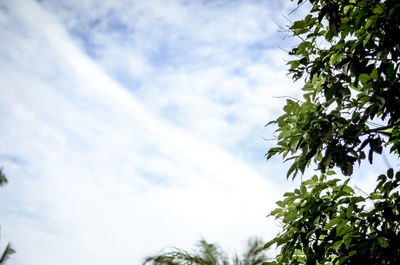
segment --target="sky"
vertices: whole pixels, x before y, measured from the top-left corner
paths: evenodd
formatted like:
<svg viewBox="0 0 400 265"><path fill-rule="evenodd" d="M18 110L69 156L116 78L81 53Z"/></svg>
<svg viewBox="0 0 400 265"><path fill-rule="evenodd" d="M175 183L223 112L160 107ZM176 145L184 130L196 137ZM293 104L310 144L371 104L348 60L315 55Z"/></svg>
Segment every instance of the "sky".
<svg viewBox="0 0 400 265"><path fill-rule="evenodd" d="M263 125L280 115L285 100L281 96L298 96L300 84L293 83L286 73L286 52L296 43L279 28L289 23L285 17L294 9L294 3L279 0L203 1L120 0L110 1L2 0L0 8L0 163L10 183L0 191L1 250L9 240L18 252L8 261L9 265L120 264L141 264L144 258L172 245L190 250L199 238L218 243L229 252L242 251L249 235L269 239L278 232L279 224L267 215L284 192L295 184L285 180L287 166L275 157L267 163L264 154L273 143L263 139L272 137L272 129ZM376 173L369 168L366 188Z"/></svg>

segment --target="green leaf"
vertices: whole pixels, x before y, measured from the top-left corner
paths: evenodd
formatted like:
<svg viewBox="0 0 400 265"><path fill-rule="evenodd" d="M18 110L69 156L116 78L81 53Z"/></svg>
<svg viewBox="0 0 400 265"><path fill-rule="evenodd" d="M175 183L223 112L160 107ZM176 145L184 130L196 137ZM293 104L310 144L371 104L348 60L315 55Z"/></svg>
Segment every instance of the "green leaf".
<svg viewBox="0 0 400 265"><path fill-rule="evenodd" d="M333 218L324 228L328 230L332 227L336 225L342 221L343 219L339 217L335 217L337 218Z"/></svg>
<svg viewBox="0 0 400 265"><path fill-rule="evenodd" d="M343 220L342 222L338 224L336 228L336 232L338 236L342 236L344 235L351 230L351 227L348 226L347 221Z"/></svg>
<svg viewBox="0 0 400 265"><path fill-rule="evenodd" d="M348 194L354 194L354 190L350 187L349 186L345 186L342 188L344 189L342 190Z"/></svg>
<svg viewBox="0 0 400 265"><path fill-rule="evenodd" d="M286 64L290 65L290 70L293 70L297 68L300 64L300 60L293 60L291 61L290 61Z"/></svg>
<svg viewBox="0 0 400 265"><path fill-rule="evenodd" d="M333 54L330 58L330 63L331 65L335 65L343 58L343 54L339 53L337 53Z"/></svg>
<svg viewBox="0 0 400 265"><path fill-rule="evenodd" d="M388 248L389 246L388 240L386 238L382 237L378 238L378 243L380 246L384 248Z"/></svg>
<svg viewBox="0 0 400 265"><path fill-rule="evenodd" d="M371 79L371 78L368 74L362 73L359 77L359 79L364 86L368 85L367 84Z"/></svg>
<svg viewBox="0 0 400 265"><path fill-rule="evenodd" d="M264 249L266 249L270 248L273 244L277 243L277 238L275 238L269 241L264 245Z"/></svg>
<svg viewBox="0 0 400 265"><path fill-rule="evenodd" d="M305 42L300 43L298 47L297 48L296 54L299 55L307 55L310 54L306 51L311 48L312 48L312 43L307 41L303 41Z"/></svg>
<svg viewBox="0 0 400 265"><path fill-rule="evenodd" d="M307 82L303 88L301 89L304 91L314 91L314 86L311 82Z"/></svg>
<svg viewBox="0 0 400 265"><path fill-rule="evenodd" d="M338 241L334 243L332 247L334 249L337 251L341 246L343 242L344 241Z"/></svg>
<svg viewBox="0 0 400 265"><path fill-rule="evenodd" d="M378 80L379 77L378 72L376 68L375 67L372 71L370 76L375 80Z"/></svg>
<svg viewBox="0 0 400 265"><path fill-rule="evenodd" d="M344 235L343 239L344 245L345 243L346 248L349 248L349 246L353 238L351 233L348 233Z"/></svg>
<svg viewBox="0 0 400 265"><path fill-rule="evenodd" d="M270 215L273 216L281 214L283 211L283 209L281 208L276 208L275 210L271 211Z"/></svg>
<svg viewBox="0 0 400 265"><path fill-rule="evenodd" d="M297 35L300 35L308 32L308 29L304 28L296 28L298 29L294 29L294 33Z"/></svg>
<svg viewBox="0 0 400 265"><path fill-rule="evenodd" d="M294 162L293 163L289 169L287 173L286 178L290 178L289 177L294 171L294 175L296 175L297 170L297 166L298 164L296 161Z"/></svg>
<svg viewBox="0 0 400 265"><path fill-rule="evenodd" d="M273 120L269 122L264 126L266 127L272 124L276 124L278 122L275 120Z"/></svg>
<svg viewBox="0 0 400 265"><path fill-rule="evenodd" d="M384 10L381 4L380 3L372 10L374 14L378 14L379 15L383 13L384 11Z"/></svg>
<svg viewBox="0 0 400 265"><path fill-rule="evenodd" d="M368 159L371 165L373 162L373 150L371 149L369 150Z"/></svg>
<svg viewBox="0 0 400 265"><path fill-rule="evenodd" d="M276 203L279 207L284 208L285 208L285 203L282 201L277 201Z"/></svg>
<svg viewBox="0 0 400 265"><path fill-rule="evenodd" d="M346 14L351 10L353 6L351 5L346 5L344 8L344 14Z"/></svg>
<svg viewBox="0 0 400 265"><path fill-rule="evenodd" d="M364 39L363 42L363 46L365 47L369 41L372 35L371 33L368 33Z"/></svg>
<svg viewBox="0 0 400 265"><path fill-rule="evenodd" d="M346 211L346 217L350 219L352 215L353 211L353 205L349 205L349 206Z"/></svg>
<svg viewBox="0 0 400 265"><path fill-rule="evenodd" d="M298 21L295 21L291 27L289 28L294 29L303 29L306 25L304 21L302 20Z"/></svg>
<svg viewBox="0 0 400 265"><path fill-rule="evenodd" d="M389 179L393 179L394 173L394 172L393 168L390 168L389 170L388 168L387 175Z"/></svg>
<svg viewBox="0 0 400 265"><path fill-rule="evenodd" d="M371 25L375 23L375 18L372 17L368 19L365 25L365 29L366 27L368 29Z"/></svg>

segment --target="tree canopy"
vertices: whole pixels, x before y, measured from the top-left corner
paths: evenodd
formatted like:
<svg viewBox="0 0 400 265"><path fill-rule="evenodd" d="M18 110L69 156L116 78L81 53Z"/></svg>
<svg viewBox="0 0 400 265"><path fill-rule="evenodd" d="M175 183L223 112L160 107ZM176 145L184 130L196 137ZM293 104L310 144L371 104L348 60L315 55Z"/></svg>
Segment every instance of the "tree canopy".
<svg viewBox="0 0 400 265"><path fill-rule="evenodd" d="M339 168L344 176L352 176L355 164L367 159L372 165L375 154L381 155L385 147L398 158L400 151L400 77L399 73L400 47L400 2L396 0L296 0L299 6L307 3L312 7L308 15L290 25L289 30L301 41L289 53L295 58L288 62L293 79L304 81L303 100L287 99L283 115L269 123L277 125L277 145L269 150L266 155L268 159L275 155L280 155L287 161L292 161L286 176L294 178L313 163L317 164L317 174L301 183L299 188L285 194L282 201L277 202L278 208L270 213L282 222L282 231L265 246L269 247L274 244L280 247L280 252L270 264L400 264L400 198L399 194L400 172L390 168L378 177L374 191L369 194L354 190L348 183L349 179L334 178L335 170Z"/></svg>
<svg viewBox="0 0 400 265"><path fill-rule="evenodd" d="M289 29L302 41L289 52L296 58L288 62L290 66L289 72L295 81L301 79L305 81L303 92L304 100L288 100L284 108L285 113L273 122L278 125L278 145L268 151L267 158L279 154L293 162L288 174L295 176L299 171L303 173L306 168L314 158L322 172L334 167L340 168L343 174L348 176L352 174L355 162L359 163L367 157L372 164L374 153L381 154L383 145L390 147L390 151L398 154L400 150L400 104L399 64L400 54L400 3L396 0L309 0L312 7L310 13L303 19L293 23ZM366 155L365 149L368 145L369 149ZM298 5L302 4L304 0L299 0Z"/></svg>
<svg viewBox="0 0 400 265"><path fill-rule="evenodd" d="M218 245L209 243L203 239L198 242L198 251L190 252L184 250L178 249L152 256L146 258L143 264L162 265L230 265L228 264L237 265L263 265L267 260L262 242L261 240L253 238L248 240L248 247L246 251L243 255L243 257L239 257L237 254L230 258L222 251Z"/></svg>

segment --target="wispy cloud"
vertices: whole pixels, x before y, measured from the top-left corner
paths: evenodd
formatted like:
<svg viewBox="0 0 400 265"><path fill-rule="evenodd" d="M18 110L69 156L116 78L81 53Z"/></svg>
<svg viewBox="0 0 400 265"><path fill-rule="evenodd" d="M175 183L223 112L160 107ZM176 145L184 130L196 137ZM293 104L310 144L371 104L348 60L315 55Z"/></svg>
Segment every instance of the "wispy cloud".
<svg viewBox="0 0 400 265"><path fill-rule="evenodd" d="M282 42L276 31L275 17L288 7L278 5L282 1L269 1L269 5L258 1L103 1L21 1L4 1L0 9L0 92L1 127L0 160L10 179L10 184L0 192L2 243L12 239L18 252L13 258L15 264L85 264L138 264L144 256L169 245L188 246L201 235L232 249L249 235L267 236L275 231L274 222L265 218L279 194L277 177L267 175L277 167L263 168L264 143L260 137L266 134L263 126L280 108L281 102L271 96L292 94L293 86L286 76L281 58L285 55L278 47Z"/></svg>

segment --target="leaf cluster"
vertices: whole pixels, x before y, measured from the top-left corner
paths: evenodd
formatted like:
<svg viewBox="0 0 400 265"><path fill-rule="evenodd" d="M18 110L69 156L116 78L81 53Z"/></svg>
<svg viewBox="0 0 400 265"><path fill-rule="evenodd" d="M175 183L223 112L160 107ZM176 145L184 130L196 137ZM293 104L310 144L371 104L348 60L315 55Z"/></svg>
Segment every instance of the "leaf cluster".
<svg viewBox="0 0 400 265"><path fill-rule="evenodd" d="M270 149L266 155L268 159L273 156L279 154L284 158L293 162L288 174L295 177L298 172L303 173L313 159L323 173L337 166L345 176L352 176L354 164L367 158L372 164L374 154L381 154L383 145L389 146L391 152L399 154L400 148L400 70L400 1L393 0L309 0L312 7L310 13L303 19L295 22L287 29L302 41L289 53L295 58L288 62L289 72L295 80L304 79L303 100L287 100L283 115L270 123L277 125L278 145ZM302 4L304 0L299 0L297 4Z"/></svg>
<svg viewBox="0 0 400 265"><path fill-rule="evenodd" d="M353 189L348 185L349 179L342 182L338 179L331 179L328 175L315 176L301 184L300 188L284 194L284 200L277 202L278 207L269 214L283 222L283 232L266 244L266 248L274 244L282 248L274 262L266 264L288 264L292 265L307 264L400 264L400 198L398 188L400 184L400 171L394 174L393 169L389 169L387 174L383 174L378 177L378 184L374 192L366 196L357 195Z"/></svg>

